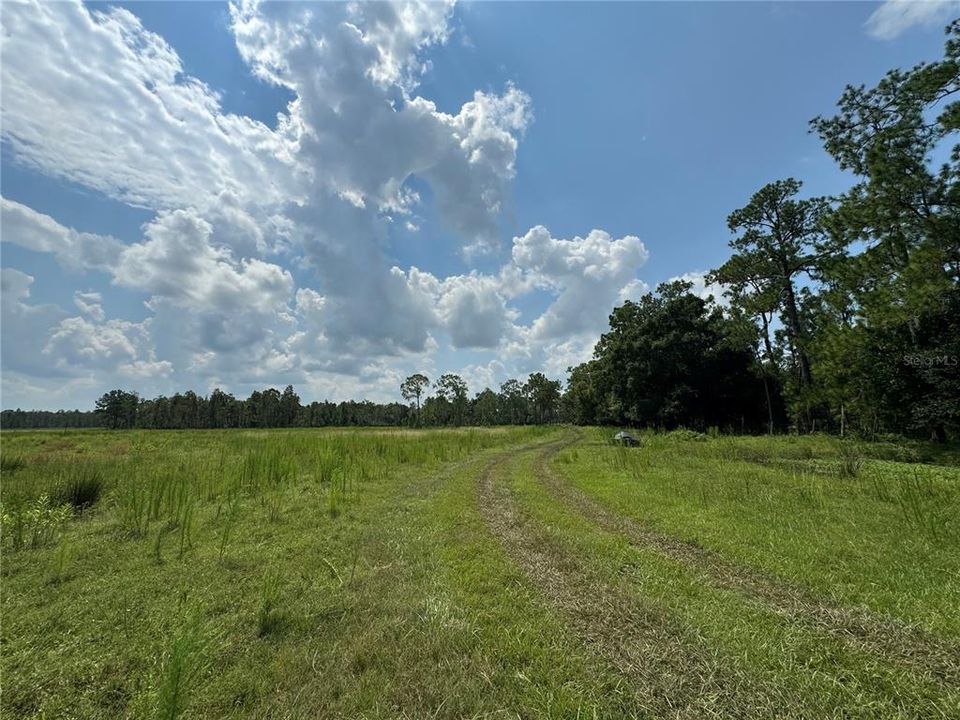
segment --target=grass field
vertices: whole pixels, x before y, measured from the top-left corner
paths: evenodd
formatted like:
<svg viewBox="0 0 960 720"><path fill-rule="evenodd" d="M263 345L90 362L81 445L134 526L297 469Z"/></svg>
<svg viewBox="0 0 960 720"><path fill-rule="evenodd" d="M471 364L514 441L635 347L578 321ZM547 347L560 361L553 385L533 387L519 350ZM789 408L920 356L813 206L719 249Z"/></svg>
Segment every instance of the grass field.
<svg viewBox="0 0 960 720"><path fill-rule="evenodd" d="M920 444L843 442L827 437L729 438L690 433L644 434L641 448L617 448L606 441L612 431L554 427L439 431L318 430L145 432L5 432L2 436L2 717L86 718L551 717L960 718L960 460L955 453Z"/></svg>

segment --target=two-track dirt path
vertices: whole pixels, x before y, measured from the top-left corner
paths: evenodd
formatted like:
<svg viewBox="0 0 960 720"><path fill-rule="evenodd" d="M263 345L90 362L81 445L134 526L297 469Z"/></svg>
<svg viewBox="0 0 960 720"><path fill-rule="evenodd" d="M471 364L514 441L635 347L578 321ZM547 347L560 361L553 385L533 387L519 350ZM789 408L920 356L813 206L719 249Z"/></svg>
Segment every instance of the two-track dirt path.
<svg viewBox="0 0 960 720"><path fill-rule="evenodd" d="M949 688L960 687L960 651L919 630L863 610L837 607L826 603L785 582L732 563L713 552L683 542L609 510L561 478L550 463L555 454L580 439L578 434L567 433L562 438L501 453L485 463L477 478L478 507L492 533L499 539L505 551L563 618L580 641L617 670L644 711L657 717L783 717L791 714L789 690L733 674L710 649L695 628L684 626L664 609L600 577L591 569L589 560L561 549L517 503L507 481L508 463L516 456L534 454L534 476L567 508L577 512L601 530L619 535L636 547L654 551L697 573L709 586L735 592L792 622L838 639L858 652L873 653L883 661L896 663L922 680Z"/></svg>
<svg viewBox="0 0 960 720"><path fill-rule="evenodd" d="M861 608L843 608L813 597L803 589L726 560L711 550L690 544L645 526L634 520L611 511L559 476L549 461L563 446L553 445L539 454L535 467L536 476L556 498L604 530L626 537L634 546L652 549L698 572L714 587L736 591L783 617L838 638L858 650L872 653L905 666L947 687L960 688L960 648L948 644L915 627L911 627Z"/></svg>
<svg viewBox="0 0 960 720"><path fill-rule="evenodd" d="M511 557L544 595L551 606L558 609L579 640L605 660L629 682L629 691L644 711L654 716L700 718L730 716L732 708L740 708L738 715L755 717L774 716L777 700L727 675L697 637L661 611L598 580L583 561L565 554L538 535L536 527L518 509L502 477L507 461L521 453L505 453L486 464L478 478L478 506L489 527ZM570 442L565 438L526 452L554 452Z"/></svg>

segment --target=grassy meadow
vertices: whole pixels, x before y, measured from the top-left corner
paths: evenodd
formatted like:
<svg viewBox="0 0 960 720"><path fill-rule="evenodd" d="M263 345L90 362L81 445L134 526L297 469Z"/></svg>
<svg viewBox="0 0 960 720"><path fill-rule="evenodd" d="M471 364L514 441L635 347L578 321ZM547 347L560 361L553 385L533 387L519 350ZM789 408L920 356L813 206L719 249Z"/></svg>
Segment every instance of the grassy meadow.
<svg viewBox="0 0 960 720"><path fill-rule="evenodd" d="M641 433L640 448L615 447L609 430L556 427L430 430L26 431L0 435L2 643L0 714L3 718L459 718L960 717L960 457L955 450L902 441L862 443L821 436L763 438Z"/></svg>

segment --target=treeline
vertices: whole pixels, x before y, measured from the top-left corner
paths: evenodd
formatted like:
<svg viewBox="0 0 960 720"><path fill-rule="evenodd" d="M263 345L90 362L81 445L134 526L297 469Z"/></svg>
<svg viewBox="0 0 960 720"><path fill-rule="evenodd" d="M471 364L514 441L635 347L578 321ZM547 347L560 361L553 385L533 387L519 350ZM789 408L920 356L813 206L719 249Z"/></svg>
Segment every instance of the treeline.
<svg viewBox="0 0 960 720"><path fill-rule="evenodd" d="M0 428L9 429L77 428L103 427L104 423L103 418L93 411L70 410L44 411L15 409L17 410L3 410L0 414Z"/></svg>
<svg viewBox="0 0 960 720"><path fill-rule="evenodd" d="M239 399L217 388L207 397L190 391L143 400L134 392L113 389L98 399L93 414L97 426L115 429L281 428L288 427L361 426L446 426L550 423L560 419L560 383L536 372L524 382L509 380L496 392L488 388L470 398L467 385L459 375L444 374L432 385L426 376L418 374L407 379L401 387L401 394L412 404L360 402L314 402L304 405L292 386L287 386L282 392L274 388L253 392L248 399Z"/></svg>
<svg viewBox="0 0 960 720"><path fill-rule="evenodd" d="M856 185L838 198L802 198L800 181L789 179L767 184L728 218L733 255L707 278L725 287L726 312L698 301L682 285L662 286L657 294L616 309L592 361L571 371L569 387L575 421L670 426L720 426L856 433L867 436L888 432L923 436L942 441L960 430L960 147L956 142L960 119L960 20L949 25L944 59L905 71L891 71L875 88L848 87L839 100L837 116L815 118L810 125L841 169L856 175Z"/></svg>

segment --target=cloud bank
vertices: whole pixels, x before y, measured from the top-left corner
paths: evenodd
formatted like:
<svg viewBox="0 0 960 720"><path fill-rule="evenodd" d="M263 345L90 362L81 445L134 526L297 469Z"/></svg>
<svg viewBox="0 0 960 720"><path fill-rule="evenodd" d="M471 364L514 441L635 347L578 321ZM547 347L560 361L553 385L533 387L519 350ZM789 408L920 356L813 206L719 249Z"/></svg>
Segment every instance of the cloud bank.
<svg viewBox="0 0 960 720"><path fill-rule="evenodd" d="M308 397L395 397L398 379L411 370L460 370L482 384L545 367L556 375L587 355L613 304L643 289L635 275L649 255L639 238L593 230L582 237L558 238L537 225L502 248L500 217L508 202L520 146L533 121L533 100L518 86L475 92L454 114L417 93L431 47L448 41L454 6L434 2L324 4L242 2L230 5L230 31L252 75L290 90L294 98L272 125L223 111L217 92L185 71L176 51L128 10L69 3L5 4L3 14L3 137L17 163L151 212L153 218L131 237L114 238L71 227L6 197L2 203L3 242L48 255L84 280L70 307L33 301L31 275L12 268L3 269L3 359L5 395L19 398L49 376L75 386L79 398L127 381L144 390L223 385L238 392L257 384L297 383ZM424 213L423 184L448 237L456 238L463 262L482 255L498 269L442 276L396 262L399 226L417 227ZM142 299L145 320L108 317L104 298L115 287ZM496 355L486 364L457 365L464 352ZM524 322L524 306L533 297L547 307ZM91 291L95 277L106 283Z"/></svg>

